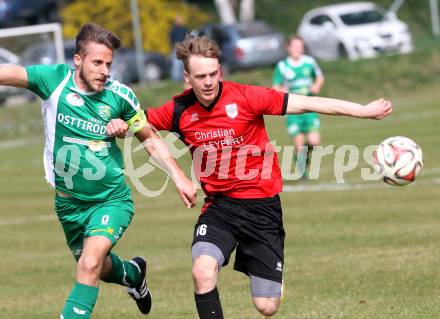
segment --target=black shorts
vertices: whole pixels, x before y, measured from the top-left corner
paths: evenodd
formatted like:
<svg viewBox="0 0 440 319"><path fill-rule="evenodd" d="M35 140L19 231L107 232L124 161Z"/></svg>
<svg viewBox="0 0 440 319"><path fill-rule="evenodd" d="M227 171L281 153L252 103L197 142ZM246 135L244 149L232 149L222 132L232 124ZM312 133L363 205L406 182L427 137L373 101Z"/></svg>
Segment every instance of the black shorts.
<svg viewBox="0 0 440 319"><path fill-rule="evenodd" d="M244 273L281 283L284 260L284 242L285 234L283 226L281 203L278 195L270 198L252 199L236 199L223 196L217 196L207 202L204 213L201 214L195 227L192 246L198 242L210 242L219 248L223 254L224 258L223 266L228 264L231 253L236 247L236 253L234 269Z"/></svg>

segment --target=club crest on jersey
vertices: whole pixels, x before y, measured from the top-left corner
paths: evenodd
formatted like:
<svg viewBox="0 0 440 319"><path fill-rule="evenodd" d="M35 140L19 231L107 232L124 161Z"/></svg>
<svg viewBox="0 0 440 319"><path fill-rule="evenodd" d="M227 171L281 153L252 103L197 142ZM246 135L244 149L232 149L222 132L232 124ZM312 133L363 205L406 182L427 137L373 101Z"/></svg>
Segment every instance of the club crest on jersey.
<svg viewBox="0 0 440 319"><path fill-rule="evenodd" d="M194 112L195 113L192 113L190 118L190 122L194 122L199 120L199 118L198 113Z"/></svg>
<svg viewBox="0 0 440 319"><path fill-rule="evenodd" d="M110 108L111 107L106 105L102 105L98 107L99 113L99 114L103 119L108 120L109 120L111 116Z"/></svg>
<svg viewBox="0 0 440 319"><path fill-rule="evenodd" d="M233 104L229 104L225 105L225 109L228 117L232 119L234 119L238 114L238 107L236 103L231 103Z"/></svg>
<svg viewBox="0 0 440 319"><path fill-rule="evenodd" d="M70 104L74 106L80 106L84 105L84 100L76 93L70 93L66 95L66 101Z"/></svg>

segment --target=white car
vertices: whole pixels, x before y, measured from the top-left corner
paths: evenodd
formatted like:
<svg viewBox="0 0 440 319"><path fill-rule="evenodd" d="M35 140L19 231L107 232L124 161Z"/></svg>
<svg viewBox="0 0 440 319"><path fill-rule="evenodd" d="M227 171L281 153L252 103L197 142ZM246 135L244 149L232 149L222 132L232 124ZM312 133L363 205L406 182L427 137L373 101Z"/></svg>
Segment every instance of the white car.
<svg viewBox="0 0 440 319"><path fill-rule="evenodd" d="M347 57L351 60L374 57L382 53L409 53L413 51L412 39L407 24L398 19L395 14L371 2L353 2L324 6L316 8L306 13L298 29L298 35L303 37L307 53L323 60L332 60L342 57Z"/></svg>

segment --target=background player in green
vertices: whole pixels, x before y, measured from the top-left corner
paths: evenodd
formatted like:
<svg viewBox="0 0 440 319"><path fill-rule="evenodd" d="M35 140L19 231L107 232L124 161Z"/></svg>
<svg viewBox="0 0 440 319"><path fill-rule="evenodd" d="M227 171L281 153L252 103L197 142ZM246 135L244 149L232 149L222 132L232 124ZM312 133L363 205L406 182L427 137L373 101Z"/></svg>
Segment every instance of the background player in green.
<svg viewBox="0 0 440 319"><path fill-rule="evenodd" d="M324 82L324 77L321 70L315 60L311 57L304 54L304 42L299 36L291 36L288 40L287 45L288 57L278 62L273 73L273 88L285 92L311 96L319 93ZM288 134L292 137L296 153L297 162L296 166L301 176L308 177L307 168L310 158L312 147L320 145L320 119L317 113L312 112L298 115L285 115L286 123Z"/></svg>
<svg viewBox="0 0 440 319"><path fill-rule="evenodd" d="M60 319L90 318L98 293L99 280L127 286L129 294L134 298L141 312L147 314L151 307L151 295L146 285L146 260L142 257L135 257L127 262L110 251L131 222L134 213L130 190L123 176L123 158L114 138L106 134L106 125L113 118L122 118L151 155L167 170L175 182L179 194L187 207L195 205L196 191L191 181L187 179L161 141L147 124L145 116L134 93L128 87L108 77L114 52L120 45L120 40L113 33L94 24L86 24L80 30L76 39L76 49L74 57L75 69L71 70L68 66L63 64L50 66L36 65L25 68L12 65L1 65L0 70L0 84L27 88L41 97L46 136L44 158L47 181L56 188L55 208L64 231L68 245L77 261L76 282L66 302Z"/></svg>

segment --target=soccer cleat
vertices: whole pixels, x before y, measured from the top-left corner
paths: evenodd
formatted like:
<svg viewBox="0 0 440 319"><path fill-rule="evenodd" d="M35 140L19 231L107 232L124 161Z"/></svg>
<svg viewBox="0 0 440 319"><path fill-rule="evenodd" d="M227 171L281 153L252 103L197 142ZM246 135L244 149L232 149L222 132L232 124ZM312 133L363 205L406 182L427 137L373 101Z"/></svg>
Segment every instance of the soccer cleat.
<svg viewBox="0 0 440 319"><path fill-rule="evenodd" d="M151 311L152 301L151 293L148 289L145 276L146 276L146 269L147 267L145 258L139 256L132 258L129 262L138 268L142 279L140 283L137 287L127 288L128 294L135 300L139 310L143 314L147 314Z"/></svg>

